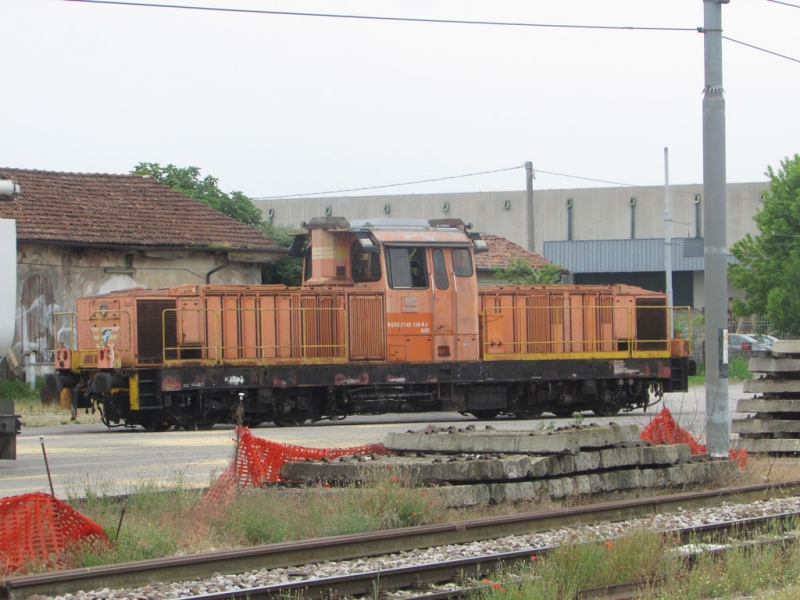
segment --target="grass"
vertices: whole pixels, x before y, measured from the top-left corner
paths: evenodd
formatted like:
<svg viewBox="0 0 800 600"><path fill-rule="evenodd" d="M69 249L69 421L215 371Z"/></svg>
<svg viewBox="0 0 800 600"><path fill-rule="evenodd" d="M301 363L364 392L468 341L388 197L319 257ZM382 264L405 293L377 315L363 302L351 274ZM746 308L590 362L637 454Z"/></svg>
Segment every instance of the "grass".
<svg viewBox="0 0 800 600"><path fill-rule="evenodd" d="M271 488L240 491L231 505L216 511L202 510L203 491L186 488L179 476L167 486L146 484L131 491L122 505L119 499L106 493L111 487L98 479L73 488L69 502L83 514L100 524L110 539L115 540L119 528L119 537L111 547L100 546L76 548L68 562L78 568L216 549L230 548L391 529L443 521L445 511L426 489L412 488L399 476L385 476L361 486L350 485L340 488L321 486L305 492ZM125 510L121 528L119 524L123 506Z"/></svg>
<svg viewBox="0 0 800 600"><path fill-rule="evenodd" d="M123 504L111 492L114 486L99 478L73 483L68 491L69 501L80 512L100 524L112 540L116 537L122 507L125 511L119 538L112 547L82 548L71 557L71 565L82 567L205 551L391 529L410 526L547 510L596 501L588 497L571 499L567 502L557 504L548 498L532 501L451 509L443 506L430 488L414 488L402 474L380 476L359 486L347 485L340 488L318 486L309 490L291 490L272 488L239 491L231 504L218 511L201 510L203 491L187 487L179 473L167 484L146 483L131 489ZM718 487L798 478L798 462L752 457L744 474L733 470L728 480L714 482ZM639 554L649 553L647 544L639 540ZM629 574L625 565L615 565L612 571ZM640 495L650 495L653 490L639 490ZM620 493L615 499L629 497Z"/></svg>
<svg viewBox="0 0 800 600"><path fill-rule="evenodd" d="M83 410L79 411L73 421L70 409L61 409L57 402L50 404L43 404L42 397L43 378L37 378L35 389L31 389L28 383L20 380L8 380L0 379L0 399L14 400L16 413L21 416L23 427L35 427L57 425L92 423L100 422L99 414Z"/></svg>
<svg viewBox="0 0 800 600"><path fill-rule="evenodd" d="M739 356L731 356L729 360L728 371L730 380L740 380L752 379L753 375L749 370L749 359ZM689 385L701 385L705 384L705 372L704 363L698 361L697 366L697 375L689 377Z"/></svg>
<svg viewBox="0 0 800 600"><path fill-rule="evenodd" d="M785 599L800 597L800 548L795 544L735 548L721 556L704 553L691 563L677 554L675 541L656 533L641 531L629 536L611 541L584 544L568 543L542 558L538 557L512 571L494 575L482 581L490 585L479 595L484 600L498 600L510 597L534 600L557 600L577 597L578 590L621 583L657 581L656 585L644 583L640 598L647 600L695 600L754 597L767 592L770 598Z"/></svg>

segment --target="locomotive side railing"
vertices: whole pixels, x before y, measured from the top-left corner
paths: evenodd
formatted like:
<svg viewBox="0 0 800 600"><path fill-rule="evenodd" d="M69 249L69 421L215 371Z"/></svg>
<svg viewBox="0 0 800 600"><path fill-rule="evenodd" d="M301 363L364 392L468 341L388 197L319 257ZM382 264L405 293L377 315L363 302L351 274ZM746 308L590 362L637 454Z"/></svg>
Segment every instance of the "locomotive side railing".
<svg viewBox="0 0 800 600"><path fill-rule="evenodd" d="M662 306L613 306L599 305L577 306L520 306L503 305L499 306L485 306L481 312L481 330L482 356L484 360L533 359L540 360L602 358L617 359L670 357L673 353L674 339L668 339L673 308ZM679 340L687 345L688 351L688 340Z"/></svg>
<svg viewBox="0 0 800 600"><path fill-rule="evenodd" d="M347 313L343 307L330 306L326 307L279 306L271 307L237 307L223 308L179 308L166 310L162 334L163 348L163 361L165 365L189 361L199 361L213 363L247 364L264 360L277 363L286 362L345 362L348 356ZM203 329L198 343L181 343L181 325L188 317L196 322L202 317ZM168 344L167 312L174 313L178 334L175 344Z"/></svg>

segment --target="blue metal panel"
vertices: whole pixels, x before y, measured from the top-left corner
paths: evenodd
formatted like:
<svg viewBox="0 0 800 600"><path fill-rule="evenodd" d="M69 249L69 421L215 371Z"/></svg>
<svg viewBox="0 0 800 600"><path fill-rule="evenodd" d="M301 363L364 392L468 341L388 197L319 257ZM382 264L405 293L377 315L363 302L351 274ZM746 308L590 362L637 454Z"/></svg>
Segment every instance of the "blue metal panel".
<svg viewBox="0 0 800 600"><path fill-rule="evenodd" d="M664 238L656 239L560 241L544 242L544 256L551 261L562 266L575 273L649 272L664 270ZM698 238L673 238L672 249L672 271L702 271L704 267L703 255L697 252ZM699 243L702 249L702 238Z"/></svg>

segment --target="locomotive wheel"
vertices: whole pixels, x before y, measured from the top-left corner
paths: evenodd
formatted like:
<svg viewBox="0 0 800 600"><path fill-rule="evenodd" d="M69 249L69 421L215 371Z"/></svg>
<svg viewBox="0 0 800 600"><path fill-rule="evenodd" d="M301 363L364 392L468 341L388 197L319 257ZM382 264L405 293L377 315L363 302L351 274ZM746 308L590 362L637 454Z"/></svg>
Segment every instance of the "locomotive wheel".
<svg viewBox="0 0 800 600"><path fill-rule="evenodd" d="M495 418L499 415L500 411L492 409L484 409L480 410L473 410L469 412L479 420L491 420Z"/></svg>
<svg viewBox="0 0 800 600"><path fill-rule="evenodd" d="M606 404L604 405L599 405L592 408L592 412L596 415L602 417L609 417L617 415L620 411L621 407L615 404Z"/></svg>
<svg viewBox="0 0 800 600"><path fill-rule="evenodd" d="M531 420L540 418L544 412L541 410L536 410L534 411L530 411L520 412L514 413L516 419L523 420Z"/></svg>

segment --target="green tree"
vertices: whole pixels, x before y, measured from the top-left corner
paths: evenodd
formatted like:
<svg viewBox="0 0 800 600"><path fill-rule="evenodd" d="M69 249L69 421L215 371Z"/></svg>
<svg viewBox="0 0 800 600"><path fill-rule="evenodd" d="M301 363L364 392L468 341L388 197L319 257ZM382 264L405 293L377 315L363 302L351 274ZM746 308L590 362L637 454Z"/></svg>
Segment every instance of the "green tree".
<svg viewBox="0 0 800 600"><path fill-rule="evenodd" d="M302 282L303 259L299 257L291 257L287 255L275 262L262 264L262 283L269 284L282 284L292 286L299 286ZM288 248L293 240L291 234L299 229L286 226L278 226L265 221L262 225L263 231L278 245Z"/></svg>
<svg viewBox="0 0 800 600"><path fill-rule="evenodd" d="M493 268L495 277L516 285L526 285L549 284L558 282L561 276L562 268L558 265L550 263L543 264L538 267L534 267L530 259L526 259L518 256L512 258L507 266L503 267L497 267Z"/></svg>
<svg viewBox="0 0 800 600"><path fill-rule="evenodd" d="M255 228L261 228L262 222L262 214L249 197L238 191L234 191L229 194L219 189L217 179L209 175L201 179L200 169L194 166L180 167L170 164L162 167L159 163L140 162L133 170L132 174L150 176L180 192L195 199L236 220Z"/></svg>
<svg viewBox="0 0 800 600"><path fill-rule="evenodd" d="M740 316L755 314L765 315L776 329L795 335L800 334L800 155L796 154L781 161L781 168L776 171L770 166L765 174L770 178L769 191L765 194L762 207L753 218L760 233L754 237L749 234L732 245L731 252L738 262L729 265L728 272L730 284L745 291L745 300L735 299L732 306L733 313Z"/></svg>
<svg viewBox="0 0 800 600"><path fill-rule="evenodd" d="M217 179L211 176L201 177L199 168L191 166L187 167L177 167L171 164L163 166L157 163L140 162L133 170L132 174L149 176L188 196L193 198L234 219L261 231L278 245L287 248L292 244L291 233L297 229L283 226L276 226L271 223L262 221L262 214L249 197L239 191L233 191L228 194L219 189ZM285 256L275 262L262 264L262 284L282 284L292 286L299 286L302 280L302 259Z"/></svg>

